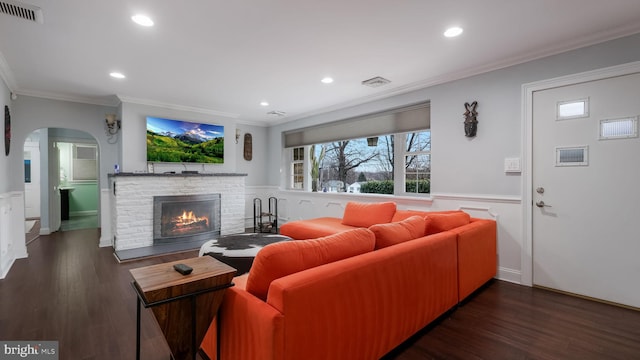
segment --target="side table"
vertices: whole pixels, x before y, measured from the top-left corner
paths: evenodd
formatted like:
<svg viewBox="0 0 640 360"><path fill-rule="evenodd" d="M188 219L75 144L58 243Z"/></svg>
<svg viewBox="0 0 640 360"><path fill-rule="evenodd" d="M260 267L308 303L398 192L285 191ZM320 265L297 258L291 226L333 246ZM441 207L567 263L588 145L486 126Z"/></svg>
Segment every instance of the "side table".
<svg viewBox="0 0 640 360"><path fill-rule="evenodd" d="M134 279L132 285L137 295L136 359L140 360L140 326L141 304L146 308L151 308L170 348L173 359L179 360L186 359L196 359L199 345L202 341L219 307L224 295L224 289L233 286L232 279L236 272L235 269L209 256L205 256L149 266L129 270ZM193 268L192 274L182 275L173 269L173 264L183 263Z"/></svg>

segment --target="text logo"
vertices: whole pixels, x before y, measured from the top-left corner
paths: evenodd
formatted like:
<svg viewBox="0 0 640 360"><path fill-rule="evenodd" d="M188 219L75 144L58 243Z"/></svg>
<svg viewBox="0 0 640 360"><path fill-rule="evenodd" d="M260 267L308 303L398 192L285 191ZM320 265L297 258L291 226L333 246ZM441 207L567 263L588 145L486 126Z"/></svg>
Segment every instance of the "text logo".
<svg viewBox="0 0 640 360"><path fill-rule="evenodd" d="M50 360L59 360L59 346L58 341L0 341L0 360L24 359L37 360L41 359Z"/></svg>

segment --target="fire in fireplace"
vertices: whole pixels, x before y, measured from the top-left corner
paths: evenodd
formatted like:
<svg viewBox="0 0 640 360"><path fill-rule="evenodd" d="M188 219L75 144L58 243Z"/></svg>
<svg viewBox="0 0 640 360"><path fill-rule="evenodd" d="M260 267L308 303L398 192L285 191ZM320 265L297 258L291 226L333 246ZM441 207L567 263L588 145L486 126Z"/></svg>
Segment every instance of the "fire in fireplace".
<svg viewBox="0 0 640 360"><path fill-rule="evenodd" d="M163 217L162 222L162 236L184 236L205 231L209 231L210 225L209 217L206 214L201 216L194 214L194 211L183 210L181 215Z"/></svg>
<svg viewBox="0 0 640 360"><path fill-rule="evenodd" d="M158 196L154 197L154 244L167 243L178 241L185 241L209 239L214 235L220 235L220 194L209 194L207 195L190 195L168 196Z"/></svg>

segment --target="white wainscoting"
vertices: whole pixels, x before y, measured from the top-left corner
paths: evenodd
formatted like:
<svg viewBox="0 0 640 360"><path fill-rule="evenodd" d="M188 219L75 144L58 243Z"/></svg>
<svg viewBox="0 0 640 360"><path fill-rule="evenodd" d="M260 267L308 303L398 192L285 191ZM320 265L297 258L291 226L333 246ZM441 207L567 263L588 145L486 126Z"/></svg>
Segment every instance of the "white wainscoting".
<svg viewBox="0 0 640 360"><path fill-rule="evenodd" d="M469 213L472 217L492 219L497 220L498 240L498 265L497 278L519 284L521 280L522 219L521 197L514 196L454 194L432 194L431 198L409 197L394 197L369 194L327 193L320 192L316 193L290 190L280 190L276 187L247 187L246 199L247 203L246 223L248 228L253 226L253 198L260 197L264 203L269 196L274 196L278 198L279 224L290 221L321 217L342 217L346 203L350 201L368 202L395 201L399 209L412 209L428 211L459 209Z"/></svg>
<svg viewBox="0 0 640 360"><path fill-rule="evenodd" d="M105 247L114 246L112 233L111 222L112 211L110 201L110 188L100 189L100 216L101 232L99 243L99 247Z"/></svg>
<svg viewBox="0 0 640 360"><path fill-rule="evenodd" d="M0 279L5 278L16 259L28 257L26 246L25 226L24 223L25 219L24 192L15 192L0 194Z"/></svg>
<svg viewBox="0 0 640 360"><path fill-rule="evenodd" d="M521 284L521 270L522 228L522 202L520 197L477 195L451 194L433 194L434 210L459 209L469 213L472 217L493 219L497 221L497 250L498 266L496 279Z"/></svg>

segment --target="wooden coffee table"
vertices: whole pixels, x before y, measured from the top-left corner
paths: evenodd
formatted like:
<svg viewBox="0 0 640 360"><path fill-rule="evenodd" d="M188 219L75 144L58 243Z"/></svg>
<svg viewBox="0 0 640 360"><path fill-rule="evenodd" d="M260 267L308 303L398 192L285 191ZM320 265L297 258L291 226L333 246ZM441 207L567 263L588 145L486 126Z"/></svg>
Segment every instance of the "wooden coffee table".
<svg viewBox="0 0 640 360"><path fill-rule="evenodd" d="M136 359L140 359L140 325L141 303L146 308L151 308L170 348L174 359L196 359L199 345L202 341L218 309L224 294L224 289L233 286L232 279L236 272L235 269L209 256L200 257L149 266L129 270L134 279L132 283L137 295ZM186 264L194 269L190 275L183 275L173 269L173 265L179 263Z"/></svg>

